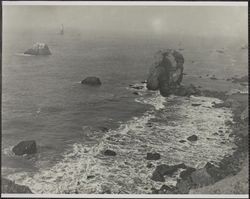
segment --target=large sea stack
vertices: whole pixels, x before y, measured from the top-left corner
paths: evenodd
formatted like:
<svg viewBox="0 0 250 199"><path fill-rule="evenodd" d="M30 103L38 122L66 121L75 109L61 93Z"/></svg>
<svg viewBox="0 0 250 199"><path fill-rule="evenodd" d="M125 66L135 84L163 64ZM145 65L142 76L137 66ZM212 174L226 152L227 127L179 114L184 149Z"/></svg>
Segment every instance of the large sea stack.
<svg viewBox="0 0 250 199"><path fill-rule="evenodd" d="M158 60L155 64L150 73L147 80L147 88L150 90L160 90L160 91L163 96L167 96L172 93L175 88L181 83L183 76L183 69L184 59L183 55L179 52L175 50L171 49L167 49L169 50L161 51L157 54L159 55Z"/></svg>
<svg viewBox="0 0 250 199"><path fill-rule="evenodd" d="M51 53L49 49L47 44L43 43L35 43L32 48L31 48L24 52L24 54L35 55L51 55Z"/></svg>

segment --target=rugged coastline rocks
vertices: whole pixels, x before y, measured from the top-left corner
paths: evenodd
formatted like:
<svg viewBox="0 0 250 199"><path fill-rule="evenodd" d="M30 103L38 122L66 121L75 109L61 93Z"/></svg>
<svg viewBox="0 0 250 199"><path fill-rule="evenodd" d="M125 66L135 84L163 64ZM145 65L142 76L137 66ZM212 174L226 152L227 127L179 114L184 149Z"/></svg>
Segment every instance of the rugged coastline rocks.
<svg viewBox="0 0 250 199"><path fill-rule="evenodd" d="M159 90L167 96L169 92L169 88L170 89L181 83L183 76L183 70L184 58L182 54L177 51L172 49L167 49L169 50L161 51L159 52L159 56L157 61L155 62L155 66L151 70L147 80L147 89L152 90Z"/></svg>
<svg viewBox="0 0 250 199"><path fill-rule="evenodd" d="M22 185L16 184L15 182L5 178L1 178L1 193L19 193L17 194L24 193L32 193L29 187Z"/></svg>
<svg viewBox="0 0 250 199"><path fill-rule="evenodd" d="M51 55L50 49L49 48L47 44L43 43L35 43L32 48L31 48L24 52L24 54L35 55Z"/></svg>
<svg viewBox="0 0 250 199"><path fill-rule="evenodd" d="M33 154L37 152L37 148L36 143L34 140L30 140L26 141L22 141L15 146L13 147L12 151L13 151L15 155Z"/></svg>
<svg viewBox="0 0 250 199"><path fill-rule="evenodd" d="M82 84L93 86L100 86L102 84L99 78L97 77L92 76L88 77L81 81L81 85Z"/></svg>

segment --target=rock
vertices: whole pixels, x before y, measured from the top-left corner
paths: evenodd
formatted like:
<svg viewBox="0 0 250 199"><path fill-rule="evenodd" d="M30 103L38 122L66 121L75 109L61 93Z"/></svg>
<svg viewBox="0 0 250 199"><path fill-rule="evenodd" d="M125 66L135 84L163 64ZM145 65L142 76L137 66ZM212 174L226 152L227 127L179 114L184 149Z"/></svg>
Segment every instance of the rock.
<svg viewBox="0 0 250 199"><path fill-rule="evenodd" d="M187 139L187 140L192 141L197 141L198 139L199 138L195 135L191 135L193 136L189 136Z"/></svg>
<svg viewBox="0 0 250 199"><path fill-rule="evenodd" d="M94 175L91 175L87 176L87 179L91 179L95 177Z"/></svg>
<svg viewBox="0 0 250 199"><path fill-rule="evenodd" d="M186 140L181 140L178 142L182 143L186 142Z"/></svg>
<svg viewBox="0 0 250 199"><path fill-rule="evenodd" d="M113 151L108 149L109 150L106 150L104 151L104 155L109 156L116 156L116 152Z"/></svg>
<svg viewBox="0 0 250 199"><path fill-rule="evenodd" d="M217 78L213 76L214 77L210 77L211 80L219 80Z"/></svg>
<svg viewBox="0 0 250 199"><path fill-rule="evenodd" d="M158 172L154 171L156 172L153 172L151 179L155 181L164 182L165 182L165 179L163 175Z"/></svg>
<svg viewBox="0 0 250 199"><path fill-rule="evenodd" d="M187 168L185 164L171 165L171 166L164 164L160 165L158 165L153 173L152 177L151 179L155 181L157 181L164 182L165 180L164 176L166 175L171 176L179 169L181 168L183 169Z"/></svg>
<svg viewBox="0 0 250 199"><path fill-rule="evenodd" d="M154 165L152 163L148 163L146 167L148 168L152 168Z"/></svg>
<svg viewBox="0 0 250 199"><path fill-rule="evenodd" d="M24 52L24 54L35 55L51 55L51 53L47 45L48 44L42 43L35 43L32 48L27 50L27 51Z"/></svg>
<svg viewBox="0 0 250 199"><path fill-rule="evenodd" d="M135 95L139 95L139 93L135 91L135 92L132 93Z"/></svg>
<svg viewBox="0 0 250 199"><path fill-rule="evenodd" d="M188 167L188 168L180 173L180 178L182 179L186 179L191 176L192 173L196 171L196 169L191 167Z"/></svg>
<svg viewBox="0 0 250 199"><path fill-rule="evenodd" d="M32 193L29 187L27 186L15 184L15 182L5 178L2 178L1 183L1 193L18 193L16 194L25 193Z"/></svg>
<svg viewBox="0 0 250 199"><path fill-rule="evenodd" d="M188 86L181 86L177 87L169 92L172 92L170 93L178 96L184 96L199 95L201 94L201 91L193 85L191 84ZM163 96L167 96L164 94L163 92Z"/></svg>
<svg viewBox="0 0 250 199"><path fill-rule="evenodd" d="M173 194L175 191L176 190L175 187L171 187L164 184L165 185L162 185L160 189L158 191L159 194Z"/></svg>
<svg viewBox="0 0 250 199"><path fill-rule="evenodd" d="M19 143L15 146L13 147L12 151L13 151L15 155L33 154L37 152L36 143L34 140L31 140L27 141L23 141Z"/></svg>
<svg viewBox="0 0 250 199"><path fill-rule="evenodd" d="M99 78L95 77L88 77L81 81L82 84L84 84L93 86L97 86L101 85L101 82Z"/></svg>
<svg viewBox="0 0 250 199"><path fill-rule="evenodd" d="M175 86L180 84L182 80L183 74L183 69L184 59L182 55L182 54L175 50L167 49L169 50L163 51L165 52L161 51L158 53L158 59L155 63L155 64L154 68L152 68L149 74L147 81L147 89L152 90L159 90L166 95L168 95L169 91L168 90Z"/></svg>
<svg viewBox="0 0 250 199"><path fill-rule="evenodd" d="M191 177L192 181L197 187L204 186L214 183L215 181L209 173L207 172L206 168L201 168L203 169L199 169L195 171L191 174Z"/></svg>
<svg viewBox="0 0 250 199"><path fill-rule="evenodd" d="M197 107L195 106L200 106L202 104L194 103L190 105L193 105L191 106Z"/></svg>
<svg viewBox="0 0 250 199"><path fill-rule="evenodd" d="M180 179L177 180L176 189L179 191L176 193L181 194L188 194L189 191L192 186L191 180L178 180Z"/></svg>
<svg viewBox="0 0 250 199"><path fill-rule="evenodd" d="M235 83L242 83L250 81L249 80L248 76L246 75L247 76L243 76L239 78L235 77L232 77L232 82Z"/></svg>
<svg viewBox="0 0 250 199"><path fill-rule="evenodd" d="M160 154L158 153L147 153L146 159L149 160L159 160L160 158Z"/></svg>
<svg viewBox="0 0 250 199"><path fill-rule="evenodd" d="M135 84L136 85L130 84L129 87L137 90L140 90L144 88L144 86Z"/></svg>

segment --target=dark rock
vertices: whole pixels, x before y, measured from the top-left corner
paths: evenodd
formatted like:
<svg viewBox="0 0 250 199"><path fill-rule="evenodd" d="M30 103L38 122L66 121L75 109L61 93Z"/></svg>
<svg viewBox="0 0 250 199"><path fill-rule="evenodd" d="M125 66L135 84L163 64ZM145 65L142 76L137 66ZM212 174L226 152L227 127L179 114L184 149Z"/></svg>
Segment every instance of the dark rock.
<svg viewBox="0 0 250 199"><path fill-rule="evenodd" d="M51 53L47 45L48 44L41 43L37 43L35 44L34 44L32 48L27 50L27 51L24 52L24 54L35 55L51 55Z"/></svg>
<svg viewBox="0 0 250 199"><path fill-rule="evenodd" d="M202 104L194 103L190 105L197 107L195 106L200 106Z"/></svg>
<svg viewBox="0 0 250 199"><path fill-rule="evenodd" d="M215 182L215 181L212 176L208 173L206 168L205 167L201 169L199 169L197 170L192 173L191 176L192 181L196 186L197 187L205 186L211 184Z"/></svg>
<svg viewBox="0 0 250 199"><path fill-rule="evenodd" d="M211 80L219 80L215 77L210 77Z"/></svg>
<svg viewBox="0 0 250 199"><path fill-rule="evenodd" d="M152 168L154 165L152 163L148 163L147 166L147 168Z"/></svg>
<svg viewBox="0 0 250 199"><path fill-rule="evenodd" d="M178 142L182 143L186 142L186 140L181 140Z"/></svg>
<svg viewBox="0 0 250 199"><path fill-rule="evenodd" d="M110 131L109 130L107 127L103 127L102 126L98 127L101 131L106 132Z"/></svg>
<svg viewBox="0 0 250 199"><path fill-rule="evenodd" d="M27 141L23 141L19 143L15 146L13 147L12 151L13 151L15 155L33 154L37 152L36 143L34 140L31 140Z"/></svg>
<svg viewBox="0 0 250 199"><path fill-rule="evenodd" d="M144 88L144 86L138 85L134 85L132 84L128 86L131 86L129 87L135 89L140 90Z"/></svg>
<svg viewBox="0 0 250 199"><path fill-rule="evenodd" d="M163 181L165 181L164 177L165 175L172 176L177 170L181 168L183 169L187 168L186 165L182 163L183 164L174 165L168 166L170 165L161 164L163 165L158 165L153 173L152 178L152 180L157 181L165 182Z"/></svg>
<svg viewBox="0 0 250 199"><path fill-rule="evenodd" d="M135 95L139 95L139 93L135 91L135 92L132 93Z"/></svg>
<svg viewBox="0 0 250 199"><path fill-rule="evenodd" d="M152 194L159 194L159 190L158 190L155 188L151 188Z"/></svg>
<svg viewBox="0 0 250 199"><path fill-rule="evenodd" d="M165 182L165 179L163 175L156 171L154 171L152 176L151 179L155 181L164 182Z"/></svg>
<svg viewBox="0 0 250 199"><path fill-rule="evenodd" d="M157 90L159 89L164 95L168 95L169 91L168 90L173 88L171 87L175 87L181 83L183 75L183 67L184 59L182 55L182 54L175 50L167 49L169 50L163 51L165 52L160 51L158 55L159 60L157 60L153 69L151 70L147 80L147 88L150 90Z"/></svg>
<svg viewBox="0 0 250 199"><path fill-rule="evenodd" d="M219 169L221 168L217 167L211 163L209 162L205 165L204 169L205 168L207 173L216 181L217 181L223 178L224 174L223 175L224 170L223 172L224 169Z"/></svg>
<svg viewBox="0 0 250 199"><path fill-rule="evenodd" d="M149 160L159 160L160 158L160 154L158 153L147 153L146 159Z"/></svg>
<svg viewBox="0 0 250 199"><path fill-rule="evenodd" d="M84 84L93 86L97 86L101 85L101 82L99 78L95 77L88 77L81 81L82 84Z"/></svg>
<svg viewBox="0 0 250 199"><path fill-rule="evenodd" d="M181 194L188 194L190 189L192 186L191 180L187 179L189 180L177 180L176 189L179 191L176 193Z"/></svg>
<svg viewBox="0 0 250 199"><path fill-rule="evenodd" d="M159 194L170 194L174 193L176 189L174 188L176 187L171 187L166 185L162 185L162 186L159 190Z"/></svg>
<svg viewBox="0 0 250 199"><path fill-rule="evenodd" d="M170 91L170 93L178 96L185 96L196 95L200 95L201 93L201 91L193 85L191 84L188 86L180 86ZM164 94L163 96L165 96Z"/></svg>
<svg viewBox="0 0 250 199"><path fill-rule="evenodd" d="M147 80L143 80L145 81L142 81L140 82L144 84L147 83Z"/></svg>
<svg viewBox="0 0 250 199"><path fill-rule="evenodd" d="M190 136L187 138L187 140L192 141L197 141L198 140L198 136L194 135Z"/></svg>
<svg viewBox="0 0 250 199"><path fill-rule="evenodd" d="M32 193L29 187L22 185L15 184L15 182L5 178L0 178L2 179L1 182L1 193L18 193L16 194L25 193Z"/></svg>
<svg viewBox="0 0 250 199"><path fill-rule="evenodd" d="M94 175L91 175L87 176L87 179L91 179L95 177Z"/></svg>
<svg viewBox="0 0 250 199"><path fill-rule="evenodd" d="M196 169L191 167L188 167L188 168L180 173L180 178L182 179L186 179L191 176L191 175L195 170L196 172Z"/></svg>
<svg viewBox="0 0 250 199"><path fill-rule="evenodd" d="M104 151L104 155L109 156L116 156L116 152L113 151L108 149L109 150L106 150Z"/></svg>

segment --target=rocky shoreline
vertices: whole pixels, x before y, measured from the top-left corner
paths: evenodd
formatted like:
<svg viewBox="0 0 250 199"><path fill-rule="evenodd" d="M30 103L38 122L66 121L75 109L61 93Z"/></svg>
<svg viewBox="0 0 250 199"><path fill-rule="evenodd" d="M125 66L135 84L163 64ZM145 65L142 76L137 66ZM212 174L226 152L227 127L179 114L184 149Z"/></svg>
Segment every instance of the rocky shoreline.
<svg viewBox="0 0 250 199"><path fill-rule="evenodd" d="M224 107L231 108L233 115L233 124L229 121L225 121L225 125L229 125L233 132L229 135L235 137L235 142L236 148L232 155L224 157L218 165L214 165L213 163L209 162L202 168L198 169L192 168L185 165L181 165L184 171L182 171L176 185L171 187L164 185L159 189L152 189L152 194L184 194L193 193L208 194L207 189L212 185L218 182L222 182L223 189L229 193L238 194L248 194L248 183L241 185L244 187L241 187L227 183L227 178L237 178L238 173L243 170L248 172L248 102L248 94L236 93L228 95L224 92L213 91L209 90L200 90L192 85L183 90L186 92L181 91L183 87L175 92L176 95L187 96L191 94L195 95L218 98L224 101L222 102L224 103L214 104L213 108ZM210 194L220 193L221 194L228 194L220 191L221 188L216 188L214 188L214 192L210 192ZM162 172L160 178L158 175L158 179L162 179L162 178L166 173ZM248 173L244 176L247 178L246 182L248 182ZM225 186L229 186L226 189Z"/></svg>
<svg viewBox="0 0 250 199"><path fill-rule="evenodd" d="M240 93L227 94L227 92L206 90L198 88L193 85L187 86L179 86L174 92L175 95L184 96L188 96L192 95L218 98L222 100L222 103L214 104L212 108L219 108L223 107L230 108L233 114L233 122L225 121L225 124L231 128L232 130L231 136L235 137L235 142L236 148L232 155L227 156L222 159L220 163L216 165L209 161L203 168L196 169L185 165L186 164L170 165L161 164L157 166L155 170L152 174L151 180L163 182L165 181L164 176L173 175L177 170L182 169L179 177L176 186L170 186L164 185L159 189L152 188L152 194L183 194L194 193L209 194L206 188L212 186L217 183L223 183L230 188L223 190L231 190L230 193L239 194L248 193L248 184L246 183L244 188L238 187L235 188L223 182L230 178L237 178L237 175L244 170L248 171L248 163L245 163L248 159L248 94ZM2 178L2 193L32 193L29 187L16 184L12 181L4 178ZM147 159L152 160L160 158L159 154L147 154ZM116 156L115 152L105 151L106 155ZM225 194L228 194L224 192L221 192L217 189L210 193L213 194L218 193ZM197 103L191 106L199 106ZM247 174L244 176L248 179ZM138 88L139 91L142 88Z"/></svg>

